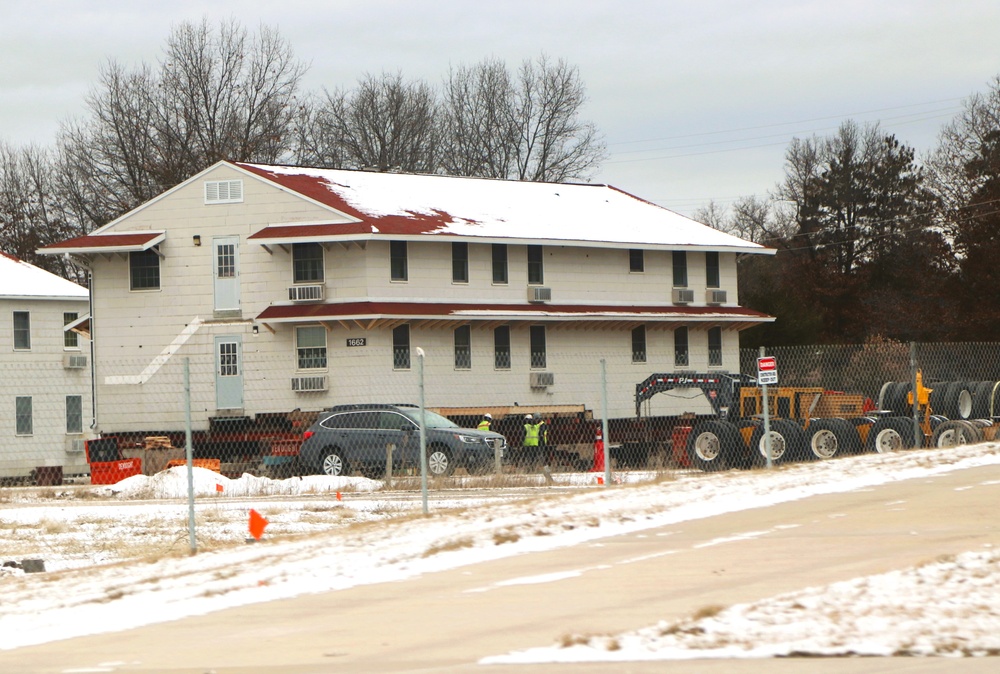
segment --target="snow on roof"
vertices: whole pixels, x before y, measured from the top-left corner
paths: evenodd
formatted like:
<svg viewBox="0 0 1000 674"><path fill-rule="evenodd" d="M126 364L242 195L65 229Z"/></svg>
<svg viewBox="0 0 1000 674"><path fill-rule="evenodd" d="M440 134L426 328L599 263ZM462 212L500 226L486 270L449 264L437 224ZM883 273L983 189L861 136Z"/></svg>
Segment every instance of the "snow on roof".
<svg viewBox="0 0 1000 674"><path fill-rule="evenodd" d="M361 221L366 232L397 236L430 234L499 239L520 239L707 248L732 251L766 253L770 250L707 226L608 185L531 182L430 175L387 173L238 163L234 165ZM329 225L330 234L341 228L343 234L358 234L358 224Z"/></svg>
<svg viewBox="0 0 1000 674"><path fill-rule="evenodd" d="M0 298L70 299L86 299L89 295L87 289L75 283L21 260L15 256L0 252Z"/></svg>

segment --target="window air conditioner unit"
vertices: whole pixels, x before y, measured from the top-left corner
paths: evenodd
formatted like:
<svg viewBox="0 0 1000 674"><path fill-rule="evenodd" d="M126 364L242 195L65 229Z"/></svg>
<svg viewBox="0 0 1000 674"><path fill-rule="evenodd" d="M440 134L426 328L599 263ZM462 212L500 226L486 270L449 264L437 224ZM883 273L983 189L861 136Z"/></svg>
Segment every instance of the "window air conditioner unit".
<svg viewBox="0 0 1000 674"><path fill-rule="evenodd" d="M674 288L672 292L672 302L680 304L692 303L694 300L694 292L692 289L684 288Z"/></svg>
<svg viewBox="0 0 1000 674"><path fill-rule="evenodd" d="M543 388L554 385L554 373L548 372L532 372L530 375L530 388Z"/></svg>
<svg viewBox="0 0 1000 674"><path fill-rule="evenodd" d="M706 293L706 302L709 304L723 304L727 302L727 291L716 289L709 289Z"/></svg>
<svg viewBox="0 0 1000 674"><path fill-rule="evenodd" d="M291 382L292 390L298 392L319 392L328 390L327 382L327 378L324 374L320 376L308 376L292 377Z"/></svg>
<svg viewBox="0 0 1000 674"><path fill-rule="evenodd" d="M551 301L551 288L545 287L528 287L527 292L527 298L529 302L538 303Z"/></svg>
<svg viewBox="0 0 1000 674"><path fill-rule="evenodd" d="M86 440L82 438L68 438L68 444L66 448L67 453L84 453Z"/></svg>
<svg viewBox="0 0 1000 674"><path fill-rule="evenodd" d="M82 369L87 367L87 356L80 354L64 354L64 368L69 369Z"/></svg>
<svg viewBox="0 0 1000 674"><path fill-rule="evenodd" d="M289 300L294 302L315 301L319 301L324 299L324 286L319 284L311 285L296 285L288 288L289 294Z"/></svg>

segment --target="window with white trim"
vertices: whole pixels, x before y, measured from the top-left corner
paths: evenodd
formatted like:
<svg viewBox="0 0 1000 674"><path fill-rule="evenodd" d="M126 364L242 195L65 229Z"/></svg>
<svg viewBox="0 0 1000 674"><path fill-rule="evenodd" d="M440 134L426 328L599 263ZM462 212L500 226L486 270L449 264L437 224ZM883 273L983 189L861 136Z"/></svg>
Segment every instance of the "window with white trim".
<svg viewBox="0 0 1000 674"><path fill-rule="evenodd" d="M28 436L33 435L33 423L32 400L31 396L17 396L15 399L15 431L17 436Z"/></svg>
<svg viewBox="0 0 1000 674"><path fill-rule="evenodd" d="M327 365L327 356L326 329L322 326L296 327L296 339L297 369L302 370L326 369Z"/></svg>
<svg viewBox="0 0 1000 674"><path fill-rule="evenodd" d="M83 431L82 396L78 395L69 395L65 397L66 409L66 434L81 434Z"/></svg>
<svg viewBox="0 0 1000 674"><path fill-rule="evenodd" d="M454 334L454 360L456 369L471 369L471 328L468 324L455 329Z"/></svg>
<svg viewBox="0 0 1000 674"><path fill-rule="evenodd" d="M688 327L681 327L674 330L674 338L675 366L682 367L687 367L690 361L689 356Z"/></svg>
<svg viewBox="0 0 1000 674"><path fill-rule="evenodd" d="M130 280L130 290L160 290L160 257L154 250L144 250L129 252Z"/></svg>
<svg viewBox="0 0 1000 674"><path fill-rule="evenodd" d="M307 283L324 281L324 249L319 243L294 243L292 247L293 283Z"/></svg>
<svg viewBox="0 0 1000 674"><path fill-rule="evenodd" d="M722 345L722 327L714 327L707 330L708 346L708 365L716 367L721 366L723 362Z"/></svg>
<svg viewBox="0 0 1000 674"><path fill-rule="evenodd" d="M24 311L13 311L13 349L26 351L31 349L30 320L30 312Z"/></svg>
<svg viewBox="0 0 1000 674"><path fill-rule="evenodd" d="M71 330L64 330L64 348L68 350L75 350L79 349L79 334ZM63 315L64 326L74 322L78 319L78 314L75 312L64 312Z"/></svg>
<svg viewBox="0 0 1000 674"><path fill-rule="evenodd" d="M243 181L238 179L236 180L212 181L206 181L204 185L205 189L205 204L214 204L239 203L243 201Z"/></svg>

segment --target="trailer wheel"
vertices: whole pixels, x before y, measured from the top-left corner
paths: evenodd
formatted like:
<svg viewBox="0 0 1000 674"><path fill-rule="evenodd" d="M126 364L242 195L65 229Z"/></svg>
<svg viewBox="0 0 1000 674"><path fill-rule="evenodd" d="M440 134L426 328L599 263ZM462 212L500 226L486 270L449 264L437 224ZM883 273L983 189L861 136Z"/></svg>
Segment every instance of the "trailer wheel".
<svg viewBox="0 0 1000 674"><path fill-rule="evenodd" d="M931 446L937 448L950 448L962 445L971 444L974 436L970 431L965 422L956 420L950 420L941 424L937 427L932 435Z"/></svg>
<svg viewBox="0 0 1000 674"><path fill-rule="evenodd" d="M688 436L686 452L691 465L705 472L726 470L737 457L738 451L743 444L738 431L734 425L728 422L715 420L705 420L697 423Z"/></svg>
<svg viewBox="0 0 1000 674"><path fill-rule="evenodd" d="M861 444L860 436L855 426L843 419L837 418L819 419L812 422L806 432L807 437L805 458L810 460L817 459L826 460L846 454L855 454L860 450Z"/></svg>
<svg viewBox="0 0 1000 674"><path fill-rule="evenodd" d="M346 476L349 472L349 464L344 457L342 450L338 448L331 448L324 451L323 458L321 462L321 470L324 475L331 476Z"/></svg>
<svg viewBox="0 0 1000 674"><path fill-rule="evenodd" d="M963 382L952 382L948 384L944 394L943 406L943 414L951 419L966 419L970 418L972 411L972 396L967 385Z"/></svg>
<svg viewBox="0 0 1000 674"><path fill-rule="evenodd" d="M968 430L971 437L971 444L982 442L984 438L982 420L959 420Z"/></svg>
<svg viewBox="0 0 1000 674"><path fill-rule="evenodd" d="M867 435L866 450L870 452L887 453L918 447L920 443L916 442L912 420L905 417L885 417L877 420Z"/></svg>
<svg viewBox="0 0 1000 674"><path fill-rule="evenodd" d="M970 416L974 418L986 418L990 416L990 399L994 383L989 381L981 381L970 383L970 390L972 394L972 412Z"/></svg>
<svg viewBox="0 0 1000 674"><path fill-rule="evenodd" d="M806 441L805 433L801 427L793 421L785 419L775 419L770 422L771 454L772 463L776 464L799 460L804 457ZM750 441L750 455L752 463L750 467L765 465L767 457L766 437L763 424L755 428Z"/></svg>

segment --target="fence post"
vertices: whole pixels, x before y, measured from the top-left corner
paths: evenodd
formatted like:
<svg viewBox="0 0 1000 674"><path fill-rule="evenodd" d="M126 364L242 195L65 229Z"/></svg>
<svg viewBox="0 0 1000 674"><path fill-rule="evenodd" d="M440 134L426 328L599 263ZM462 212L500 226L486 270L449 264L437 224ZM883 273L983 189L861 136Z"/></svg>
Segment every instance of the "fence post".
<svg viewBox="0 0 1000 674"><path fill-rule="evenodd" d="M773 458L770 430L769 408L768 391L767 384L761 384L762 404L763 411L764 433L766 460L766 468L771 469L773 466L772 456ZM760 357L765 357L765 347L761 346L759 350ZM749 448L753 451L757 451L756 448Z"/></svg>
<svg viewBox="0 0 1000 674"><path fill-rule="evenodd" d="M911 341L910 344L910 367L912 399L912 418L914 437L914 446L918 448L923 446L923 436L919 420L919 404L917 388L917 372L916 343Z"/></svg>
<svg viewBox="0 0 1000 674"><path fill-rule="evenodd" d="M187 472L188 512L189 545L191 555L197 554L195 527L193 469L192 421L191 406L190 369L190 357L184 357L183 378L185 421L185 445Z"/></svg>
<svg viewBox="0 0 1000 674"><path fill-rule="evenodd" d="M427 470L426 441L425 397L424 380L424 359L425 355L422 348L417 347L416 351L418 362L418 379L420 414L420 443L422 510L424 515L428 515Z"/></svg>
<svg viewBox="0 0 1000 674"><path fill-rule="evenodd" d="M610 486L611 480L610 440L608 428L607 376L606 375L606 360L602 358L600 361L601 371L601 394L602 416L602 430L604 461L604 483L606 487Z"/></svg>

